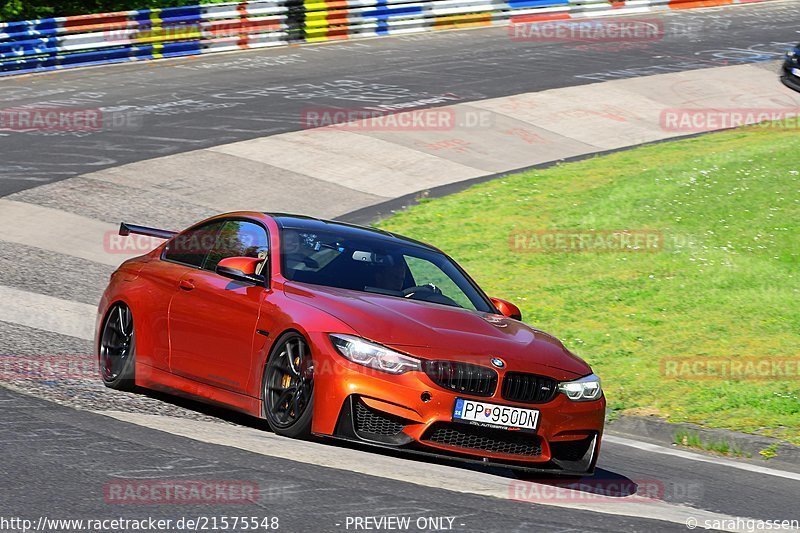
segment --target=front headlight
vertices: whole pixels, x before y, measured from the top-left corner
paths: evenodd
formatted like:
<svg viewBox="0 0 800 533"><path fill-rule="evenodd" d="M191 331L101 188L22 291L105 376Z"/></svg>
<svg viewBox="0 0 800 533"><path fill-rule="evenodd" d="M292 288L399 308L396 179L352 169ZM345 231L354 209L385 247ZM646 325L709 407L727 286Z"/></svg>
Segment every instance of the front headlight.
<svg viewBox="0 0 800 533"><path fill-rule="evenodd" d="M420 360L394 351L356 336L341 334L330 334L329 336L336 350L344 357L353 363L393 374L400 374L414 370L421 370Z"/></svg>
<svg viewBox="0 0 800 533"><path fill-rule="evenodd" d="M563 382L558 385L558 391L564 394L572 401L589 401L598 399L602 394L601 381L599 377L593 374L591 374L577 380L568 382Z"/></svg>

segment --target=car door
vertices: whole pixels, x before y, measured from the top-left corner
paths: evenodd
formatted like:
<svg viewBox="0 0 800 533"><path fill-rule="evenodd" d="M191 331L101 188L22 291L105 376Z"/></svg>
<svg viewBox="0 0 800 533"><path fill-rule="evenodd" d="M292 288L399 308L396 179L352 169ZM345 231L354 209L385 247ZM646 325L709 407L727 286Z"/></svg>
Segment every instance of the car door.
<svg viewBox="0 0 800 533"><path fill-rule="evenodd" d="M189 229L179 234L168 242L160 259L147 263L138 275L145 283L146 296L141 299L142 303L139 310L142 316L146 316L151 327L144 330L146 335L152 335L152 338L142 339L142 345L152 347L147 353L140 353L137 358L140 362L164 371L169 371L169 309L172 298L179 290L179 282L184 275L197 269L201 268L206 256L216 241L216 237L224 222L220 221L213 221Z"/></svg>
<svg viewBox="0 0 800 533"><path fill-rule="evenodd" d="M201 268L186 273L179 281L179 289L172 299L169 316L170 342L170 369L172 373L194 380L239 393L245 393L252 363L254 339L261 306L266 290L264 286L230 279L217 274L213 271L221 259L234 256L265 257L268 249L267 229L253 221L232 219L225 221L217 236L215 244L206 256Z"/></svg>

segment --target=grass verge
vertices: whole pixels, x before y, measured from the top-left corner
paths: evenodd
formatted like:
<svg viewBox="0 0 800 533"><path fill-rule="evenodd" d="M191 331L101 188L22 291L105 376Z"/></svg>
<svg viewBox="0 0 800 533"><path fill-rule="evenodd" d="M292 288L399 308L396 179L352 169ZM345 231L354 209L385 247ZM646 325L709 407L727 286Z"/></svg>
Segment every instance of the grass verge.
<svg viewBox="0 0 800 533"><path fill-rule="evenodd" d="M706 441L701 438L698 433L684 430L680 430L674 436L673 443L680 446L698 449L726 456L733 456L737 457L750 458L752 454L742 451L736 444L723 440L716 440ZM777 456L773 449L773 455L769 457L764 456L765 460Z"/></svg>
<svg viewBox="0 0 800 533"><path fill-rule="evenodd" d="M671 379L664 365L676 361L777 361L800 356L800 136L797 131L756 126L652 145L501 178L444 198L427 200L380 223L381 227L432 243L453 255L491 295L512 300L521 307L525 321L560 337L569 349L585 358L603 379L609 406L614 412L658 415L675 422L688 422L776 437L800 445L800 383L795 365L793 378L765 379ZM613 252L532 253L530 246L519 248L514 234L554 230L586 233L618 230L656 232L662 237L655 253Z"/></svg>

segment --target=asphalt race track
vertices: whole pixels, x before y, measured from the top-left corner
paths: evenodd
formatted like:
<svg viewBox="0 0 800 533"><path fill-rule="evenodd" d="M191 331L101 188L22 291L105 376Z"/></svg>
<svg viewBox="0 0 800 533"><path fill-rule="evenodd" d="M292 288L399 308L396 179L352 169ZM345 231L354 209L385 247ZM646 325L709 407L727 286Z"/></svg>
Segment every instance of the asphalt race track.
<svg viewBox="0 0 800 533"><path fill-rule="evenodd" d="M182 506L177 513L174 506L147 507L146 512L136 506L119 506L109 514L103 489L112 476L140 479L162 477L167 472L171 478L210 478L250 480L261 485L262 497L259 506L240 511L261 516L279 516L282 528L291 531L340 531L348 516L386 514L456 517L457 531L529 531L532 526L554 531L626 531L658 528L659 522L578 511L566 524L561 509L543 507L532 516L528 506L477 496L454 496L446 490L421 489L412 485L279 459L264 460L260 456L224 447L210 445L152 430L145 430L84 412L78 412L0 389L0 403L3 407L5 424L13 421L19 433L0 438L7 460L3 467L4 487L11 497L5 499L0 510L3 516L39 516L46 506L49 517L148 516L177 519L181 516L207 516L231 514L230 505L206 506ZM48 473L40 486L33 489L24 481L32 470ZM61 437L54 439L33 439L29 436L44 433ZM315 517L312 527L308 514L313 512Z"/></svg>
<svg viewBox="0 0 800 533"><path fill-rule="evenodd" d="M231 514L230 506L173 506L110 505L107 485L115 480L188 479L235 479L253 482L260 487L260 502L242 512L264 516L277 516L289 531L309 531L308 510L315 510L314 531L340 531L347 517L386 514L412 516L456 516L459 531L658 531L678 528L658 521L490 498L415 485L246 452L142 428L91 413L71 409L0 388L0 404L3 408L3 424L13 424L16 432L4 432L0 440L4 450L3 477L6 494L0 507L1 516L39 516L79 518L117 517L142 518L146 516L177 519L181 516L207 516ZM757 474L691 460L667 459L624 446L606 445L597 476L611 495L621 487L660 485L656 490L670 502L725 514L783 518L794 505L799 474L793 481L779 476ZM426 464L405 458L411 470L419 470L424 482ZM516 482L503 471L490 472L511 486ZM368 461L370 452L331 448L336 452L361 454ZM41 472L40 484L30 484L31 472Z"/></svg>
<svg viewBox="0 0 800 533"><path fill-rule="evenodd" d="M230 54L89 69L0 80L0 96L5 106L94 108L136 115L129 121L83 136L30 134L1 137L3 158L0 162L0 195L125 163L304 128L303 109L328 107L351 108L407 105L438 98L441 105L630 77L777 59L797 40L796 4L784 3L711 9L700 12L670 12L660 16L667 36L658 42L580 44L512 41L506 28L477 29Z"/></svg>
<svg viewBox="0 0 800 533"><path fill-rule="evenodd" d="M453 519L411 531L681 531L686 516L746 517L766 520L799 519L800 464L725 461L692 453L677 454L668 446L652 448L627 436L612 435L604 442L595 486L615 487L605 494L617 503L587 501L573 495L556 502L546 496L520 502L497 494L516 486L511 472L420 459L328 443L297 443L272 439L259 422L183 400L152 394L124 395L133 411L175 417L174 428L154 429L158 424L113 414L117 396L101 388L58 390L35 389L37 397L0 387L0 517L48 518L165 518L236 515L280 518L280 531L354 531L353 517L400 516ZM509 40L506 28L469 30L207 56L197 58L86 69L0 79L0 106L99 108L127 117L117 125L82 134L0 131L0 196L138 161L302 129L304 111L310 107L405 109L456 103L639 76L775 60L798 39L800 3L776 2L660 14L673 35L663 41L630 45L520 42ZM94 306L109 273L108 265L0 242L0 285L36 293L52 287L64 299ZM117 479L245 480L257 484L261 496L252 505L120 505L108 501L108 484ZM0 354L85 354L94 351L89 341L0 320ZM657 504L624 499L644 487L656 486ZM282 448L249 449L242 443L261 438ZM200 427L211 429L196 438L182 435ZM19 267L38 264L43 270L31 273ZM0 531L19 531L0 523ZM746 531L746 524L725 529Z"/></svg>

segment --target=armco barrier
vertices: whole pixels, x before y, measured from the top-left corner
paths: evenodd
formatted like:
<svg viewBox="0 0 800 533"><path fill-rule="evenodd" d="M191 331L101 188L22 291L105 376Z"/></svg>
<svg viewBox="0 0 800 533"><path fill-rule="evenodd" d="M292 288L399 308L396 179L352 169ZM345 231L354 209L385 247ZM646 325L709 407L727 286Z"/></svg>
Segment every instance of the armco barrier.
<svg viewBox="0 0 800 533"><path fill-rule="evenodd" d="M5 23L0 23L0 76L90 65L181 56L309 42L420 32L441 29L567 19L750 2L754 0L380 0L254 0L248 2L143 10Z"/></svg>

